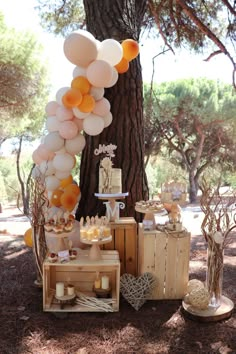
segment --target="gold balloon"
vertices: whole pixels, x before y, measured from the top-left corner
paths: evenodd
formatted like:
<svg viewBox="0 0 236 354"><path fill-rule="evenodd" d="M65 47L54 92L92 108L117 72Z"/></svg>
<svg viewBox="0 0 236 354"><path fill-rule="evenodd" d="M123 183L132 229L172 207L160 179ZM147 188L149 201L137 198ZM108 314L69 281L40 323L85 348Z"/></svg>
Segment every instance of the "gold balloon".
<svg viewBox="0 0 236 354"><path fill-rule="evenodd" d="M25 244L29 247L32 247L33 245L33 239L32 232L32 228L30 228L25 232L24 236L24 240Z"/></svg>

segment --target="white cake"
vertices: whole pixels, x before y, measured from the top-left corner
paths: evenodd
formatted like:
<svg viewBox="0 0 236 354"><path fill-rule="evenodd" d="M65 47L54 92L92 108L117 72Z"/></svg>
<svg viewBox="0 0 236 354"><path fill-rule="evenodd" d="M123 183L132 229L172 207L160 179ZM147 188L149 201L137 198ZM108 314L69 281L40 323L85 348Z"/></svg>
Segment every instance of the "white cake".
<svg viewBox="0 0 236 354"><path fill-rule="evenodd" d="M122 173L121 169L116 168L112 168L110 176L106 176L104 169L100 167L99 170L99 193L107 194L111 194L122 193Z"/></svg>

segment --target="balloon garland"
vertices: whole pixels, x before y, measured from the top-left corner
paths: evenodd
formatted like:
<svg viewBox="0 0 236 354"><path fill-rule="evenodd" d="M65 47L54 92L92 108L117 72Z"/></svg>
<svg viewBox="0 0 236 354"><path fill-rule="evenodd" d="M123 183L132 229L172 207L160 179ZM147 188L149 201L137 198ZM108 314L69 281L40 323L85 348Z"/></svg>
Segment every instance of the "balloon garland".
<svg viewBox="0 0 236 354"><path fill-rule="evenodd" d="M102 131L112 123L112 114L110 110L110 102L104 97L104 88L110 88L116 84L119 74L125 73L129 67L129 62L139 55L139 47L137 42L129 38L120 43L113 39L107 39L101 42L95 39L92 34L84 30L71 33L64 41L64 53L67 59L75 65L72 75L73 77L70 87L62 87L57 91L55 100L47 103L45 110L47 116L46 123L47 134L44 138L44 142L33 152L32 159L36 165L33 172L33 177L43 176L43 181L51 209L60 210L64 212L72 212L80 200L80 187L74 184L71 172L76 162L75 155L81 153L86 143L83 133L93 136L99 135Z"/></svg>

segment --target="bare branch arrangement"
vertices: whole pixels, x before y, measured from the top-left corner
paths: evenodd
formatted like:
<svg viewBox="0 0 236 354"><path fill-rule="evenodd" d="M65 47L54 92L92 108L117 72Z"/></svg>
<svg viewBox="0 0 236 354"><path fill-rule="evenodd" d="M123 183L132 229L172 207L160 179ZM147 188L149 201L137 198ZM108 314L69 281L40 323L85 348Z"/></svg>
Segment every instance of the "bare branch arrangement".
<svg viewBox="0 0 236 354"><path fill-rule="evenodd" d="M45 219L44 218L44 212L48 205L48 200L45 194L45 187L42 181L42 175L35 178L31 178L30 185L30 191L31 189L30 196L31 196L30 201L30 220L33 231L33 249L35 257L37 269L40 277L42 278L42 268L43 262L46 256L47 250L44 228Z"/></svg>
<svg viewBox="0 0 236 354"><path fill-rule="evenodd" d="M234 194L227 198L223 195L219 194L220 181L215 188L214 188L207 183L204 178L199 188L202 190L202 195L200 203L202 211L205 215L201 227L202 232L204 236L208 246L207 275L206 284L211 297L215 297L216 300L219 300L221 296L221 283L223 271L223 260L225 247L230 243L233 230L236 229L236 195Z"/></svg>

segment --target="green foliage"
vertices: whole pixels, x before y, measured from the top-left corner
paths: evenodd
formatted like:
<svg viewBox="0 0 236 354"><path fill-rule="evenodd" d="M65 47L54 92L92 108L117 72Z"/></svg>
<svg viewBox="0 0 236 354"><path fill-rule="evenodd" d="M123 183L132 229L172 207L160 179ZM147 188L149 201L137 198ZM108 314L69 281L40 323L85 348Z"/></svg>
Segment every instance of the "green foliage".
<svg viewBox="0 0 236 354"><path fill-rule="evenodd" d="M37 136L42 128L45 113L44 108L48 98L47 70L46 65L42 60L42 47L38 42L37 38L30 32L19 32L6 26L2 14L0 17L0 50L1 54L0 59L0 105L1 109L0 124L1 139L17 136L24 134L31 138Z"/></svg>
<svg viewBox="0 0 236 354"><path fill-rule="evenodd" d="M3 181L3 183L6 195L6 202L16 201L18 196L19 190L19 185L16 173L15 157L13 155L12 157L2 158L1 156L0 161L0 169Z"/></svg>

